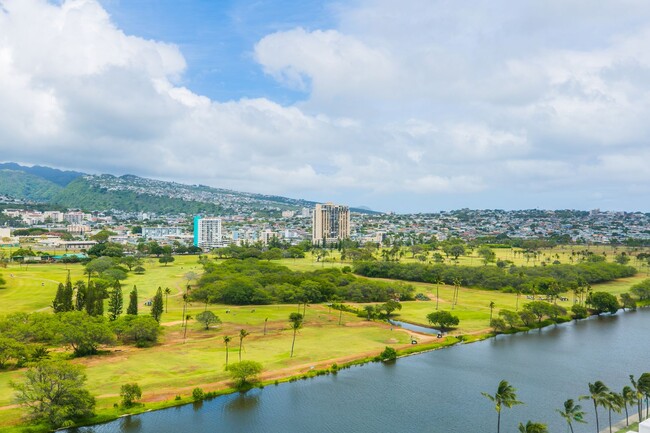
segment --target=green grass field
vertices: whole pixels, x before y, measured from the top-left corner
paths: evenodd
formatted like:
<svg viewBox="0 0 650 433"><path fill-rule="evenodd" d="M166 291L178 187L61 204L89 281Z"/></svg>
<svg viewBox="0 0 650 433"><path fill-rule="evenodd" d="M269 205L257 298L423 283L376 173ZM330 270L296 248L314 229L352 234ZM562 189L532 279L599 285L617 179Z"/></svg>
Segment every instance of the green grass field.
<svg viewBox="0 0 650 433"><path fill-rule="evenodd" d="M146 274L140 275L130 274L124 285L125 296L134 284L139 288L141 314L147 314L149 309L142 304L153 295L158 287L168 287L173 290L168 299L168 311L161 317L165 332L160 344L152 348L110 347L101 355L72 360L87 367L88 386L92 394L98 396L99 413L111 413L113 404L118 400L119 388L123 383L136 382L141 385L148 404L172 400L177 393L187 398L193 388L199 386L207 391L226 387L224 334L232 337L229 353L230 362L237 362L239 354L239 329L246 329L250 334L244 341L243 359L256 360L264 365L266 378L282 377L307 371L312 367L321 368L334 362L343 362L375 355L388 345L405 348L410 344L410 334L381 322L370 322L349 313L343 313L343 326L338 325L339 313L322 304L307 307L304 327L297 336L294 358L289 358L292 336L288 321L289 314L297 309L297 305L274 305L237 307L209 304L208 309L219 316L224 324L206 331L196 321L190 320L186 337L181 326L183 309L182 294L189 281L186 277L187 272L202 272L196 256L178 256L173 264L164 267L154 259L145 261ZM11 264L5 269L0 269L0 273L7 282L6 288L0 290L1 313L48 311L59 282L64 282L69 270L73 281L85 278L82 265L47 264L23 266ZM459 316L460 324L454 334L479 334L489 329L490 302L495 302L494 315L502 308L516 310L517 295L462 287L453 313ZM432 300L405 302L395 319L427 325L426 315L436 309L436 285L412 282L418 292L426 293ZM12 407L12 392L8 382L21 380L22 370L0 371L0 428L18 423L20 410ZM304 259L284 259L278 262L295 270L305 271L334 266L345 266L335 253L325 262L319 262L309 255ZM628 290L631 285L646 278L646 271L634 277L594 286L593 291L607 291L618 295ZM451 310L452 286L440 285L440 309ZM513 250L497 250L498 257L525 264L525 258L513 256ZM544 253L550 255L558 254L561 262L567 263L572 250L558 248ZM188 305L188 314L195 316L207 307L203 304ZM477 257L462 257L459 263L484 266ZM566 307L572 305L572 294L564 294L569 300L559 304ZM421 342L434 341L436 337L418 336ZM519 299L519 309L527 300L523 294ZM614 250L605 250L609 258L613 257ZM402 261L415 260L405 256Z"/></svg>

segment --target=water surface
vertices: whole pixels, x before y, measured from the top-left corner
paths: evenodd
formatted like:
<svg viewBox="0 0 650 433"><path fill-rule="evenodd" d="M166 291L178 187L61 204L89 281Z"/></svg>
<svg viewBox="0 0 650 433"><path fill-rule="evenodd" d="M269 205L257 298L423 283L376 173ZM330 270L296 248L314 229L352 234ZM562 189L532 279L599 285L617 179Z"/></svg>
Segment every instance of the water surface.
<svg viewBox="0 0 650 433"><path fill-rule="evenodd" d="M618 392L628 383L628 375L650 371L649 341L650 311L638 311L559 325L526 333L504 336L472 344L465 344L401 359L393 363L374 363L345 370L333 375L258 389L247 393L224 396L198 405L190 405L128 417L109 423L74 431L100 433L244 432L248 433L291 432L309 433L338 432L356 432L363 433L392 432L473 433L496 431L496 415L492 404L481 395L481 391L494 393L500 379L506 379L515 387L519 398L525 405L503 410L501 432L517 432L517 423L532 420L548 423L550 433L567 432L566 425L555 411L567 399L587 394L587 383L601 380ZM575 425L575 432L595 432L593 408L590 401L583 401L590 425ZM607 413L601 408L601 429L607 425Z"/></svg>

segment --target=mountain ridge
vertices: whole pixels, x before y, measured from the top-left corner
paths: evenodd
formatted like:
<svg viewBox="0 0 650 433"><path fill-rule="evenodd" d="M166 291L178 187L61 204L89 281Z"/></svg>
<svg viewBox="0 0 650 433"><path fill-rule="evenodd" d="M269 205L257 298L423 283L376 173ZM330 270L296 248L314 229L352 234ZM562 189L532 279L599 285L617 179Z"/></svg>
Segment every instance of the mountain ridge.
<svg viewBox="0 0 650 433"><path fill-rule="evenodd" d="M298 210L304 207L313 207L317 202L274 195L244 192L201 185L191 185L142 177L132 174L121 175L103 174L96 175L73 171L66 171L43 166L29 167L14 163L0 163L0 195L5 195L25 200L87 210L118 210L130 212L177 213L195 214L202 213L225 215L253 213L272 213L284 210ZM368 209L351 208L352 212L377 213Z"/></svg>

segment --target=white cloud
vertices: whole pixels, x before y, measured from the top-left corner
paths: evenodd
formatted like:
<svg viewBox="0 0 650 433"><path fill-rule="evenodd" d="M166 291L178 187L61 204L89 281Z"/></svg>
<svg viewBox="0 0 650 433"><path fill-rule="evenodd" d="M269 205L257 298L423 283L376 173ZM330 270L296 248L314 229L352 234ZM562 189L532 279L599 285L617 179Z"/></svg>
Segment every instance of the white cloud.
<svg viewBox="0 0 650 433"><path fill-rule="evenodd" d="M265 98L215 101L180 85L187 65L178 46L124 34L96 0L69 0L57 5L41 0L0 0L0 149L3 159L96 171L127 172L260 192L324 199L335 196L353 203L385 208L421 210L419 199L438 195L468 197L463 206L478 206L493 199L496 207L524 207L521 191L545 194L543 206L560 207L552 199L554 191L578 197L572 207L599 207L593 196L622 205L643 206L638 196L645 173L642 161L647 160L650 108L650 4L640 0L594 4L585 0L550 0L542 4L489 0L471 3L424 0L362 0L336 8L338 23L334 28L308 30L301 28L267 34L252 48L259 68L285 86L305 92L305 100L286 106Z"/></svg>

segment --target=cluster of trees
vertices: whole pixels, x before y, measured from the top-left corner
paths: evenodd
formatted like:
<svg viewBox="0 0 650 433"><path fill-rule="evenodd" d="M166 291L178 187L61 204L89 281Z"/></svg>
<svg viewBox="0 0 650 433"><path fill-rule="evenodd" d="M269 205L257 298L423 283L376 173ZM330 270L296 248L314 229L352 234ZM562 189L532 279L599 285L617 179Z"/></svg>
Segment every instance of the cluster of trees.
<svg viewBox="0 0 650 433"><path fill-rule="evenodd" d="M358 278L348 272L344 272L338 269L330 268L306 272L293 271L284 266L255 259L237 260L231 259L217 265L213 262L205 262L205 272L198 282L198 287L191 292L191 299L209 303L221 303L239 305L281 303L315 303L333 300L344 300L356 302L385 302L390 299L413 300L413 287L405 284L374 281Z"/></svg>
<svg viewBox="0 0 650 433"><path fill-rule="evenodd" d="M495 290L517 291L523 293L535 293L550 294L563 291L576 289L591 284L604 282L635 275L636 269L632 267L608 262L587 262L574 265L563 264L541 267L512 266L502 269L492 266L477 267L469 266L453 266L441 264L428 265L416 263L404 264L393 262L364 262L355 264L355 273L368 277L393 279L431 283L455 284L457 282L464 286Z"/></svg>
<svg viewBox="0 0 650 433"><path fill-rule="evenodd" d="M124 344L133 344L139 347L144 347L155 343L161 332L160 324L150 315L143 316L127 315L110 322L103 316L90 316L84 311L70 311L56 314L36 313L14 313L0 320L0 368L6 368L11 364L18 367L49 357L49 347L70 347L76 357L97 354L100 345L111 345L118 341Z"/></svg>
<svg viewBox="0 0 650 433"><path fill-rule="evenodd" d="M595 413L595 423L596 433L600 432L600 426L598 408L602 407L608 410L609 431L612 432L612 412L621 413L624 409L626 417L626 425L629 426L629 407L637 406L639 424L644 418L648 418L648 401L650 397L650 373L643 373L637 381L632 374L629 378L632 386L624 386L621 392L611 391L601 380L588 384L589 393L579 397L579 400L591 400ZM503 408L509 408L523 403L517 399L516 390L505 379L499 383L497 390L494 395L483 392L482 395L494 403L497 414L497 433L500 433L501 412ZM585 412L572 398L564 401L563 408L555 410L563 419L572 433L574 432L573 423L587 423L584 419ZM529 421L525 424L520 423L518 430L522 433L549 433L546 424ZM646 415L643 417L643 403L644 397L646 402Z"/></svg>
<svg viewBox="0 0 650 433"><path fill-rule="evenodd" d="M531 302L525 303L520 311L514 311L506 309L501 309L496 317L490 319L490 324L496 334L511 330L524 328L538 327L546 325L546 320L555 323L566 320L564 318L568 313L567 309L559 305L543 301L536 300ZM584 303L577 303L571 306L571 317L576 320L583 319L592 314L599 315L603 313L615 314L625 304L621 305L615 296L606 292L594 292L589 294Z"/></svg>

